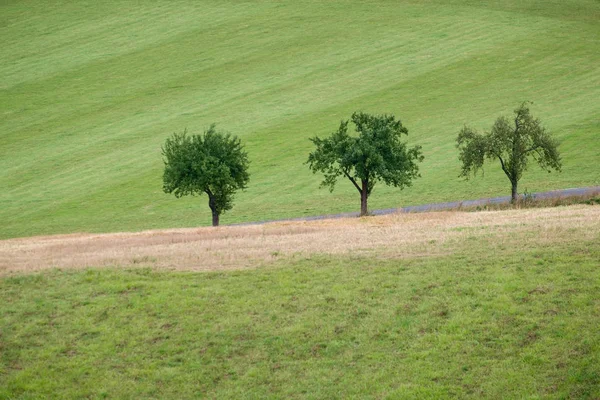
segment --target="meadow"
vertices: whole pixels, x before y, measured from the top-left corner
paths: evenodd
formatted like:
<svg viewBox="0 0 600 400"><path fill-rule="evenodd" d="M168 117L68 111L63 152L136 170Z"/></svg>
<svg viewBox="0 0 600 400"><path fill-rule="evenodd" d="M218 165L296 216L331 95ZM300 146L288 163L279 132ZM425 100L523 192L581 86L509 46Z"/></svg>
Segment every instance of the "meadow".
<svg viewBox="0 0 600 400"><path fill-rule="evenodd" d="M311 149L310 137L328 135L354 111L395 114L409 130L409 145L423 145L422 177L404 191L377 185L369 203L371 209L509 195L509 183L496 165L486 166L485 177L460 181L455 138L464 123L484 131L501 115L508 115L524 100L534 101L531 110L560 141L564 172L548 174L532 166L519 185L527 192L600 185L600 2L593 0L475 0L207 1L1 1L0 7L0 399L67 398L577 398L600 399L600 209L597 196L586 204L473 212L454 211L212 228L206 197L177 199L162 192L161 144L173 132L199 133L213 123L243 139L251 162L251 180L222 224L357 211L361 202L351 185L341 181L333 194L317 188L322 177L311 174L304 163Z"/></svg>
<svg viewBox="0 0 600 400"><path fill-rule="evenodd" d="M477 212L442 212L322 221L274 223L260 226L185 229L99 235L84 234L0 240L0 398L351 398L594 399L600 397L600 273L600 205L574 205L565 207Z"/></svg>
<svg viewBox="0 0 600 400"><path fill-rule="evenodd" d="M508 115L524 100L533 100L532 111L560 141L565 168L561 174L547 174L532 167L521 182L520 190L537 191L600 184L600 120L600 4L595 0L541 1L351 1L156 1L140 3L119 0L107 2L87 1L1 2L0 7L0 216L0 238L75 232L108 232L207 225L211 222L206 197L177 199L162 192L161 144L172 132L200 132L212 123L243 138L252 163L249 190L239 194L234 209L222 217L222 224L359 210L359 199L352 186L342 181L334 193L317 189L321 177L312 175L304 163L311 148L308 137L328 135L354 111L395 114L409 130L408 143L422 145L426 159L421 167L422 177L404 192L378 185L369 203L372 209L509 194L509 183L495 164L486 168L485 177L465 182L461 181L454 139L465 122L480 130L489 128L498 115Z"/></svg>

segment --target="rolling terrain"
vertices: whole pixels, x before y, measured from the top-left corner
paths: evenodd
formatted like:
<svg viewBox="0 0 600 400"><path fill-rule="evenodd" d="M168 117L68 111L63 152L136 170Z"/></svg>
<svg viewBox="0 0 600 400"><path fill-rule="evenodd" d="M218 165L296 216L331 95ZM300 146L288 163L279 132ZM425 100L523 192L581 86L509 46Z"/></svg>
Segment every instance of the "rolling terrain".
<svg viewBox="0 0 600 400"><path fill-rule="evenodd" d="M0 10L0 238L56 233L125 231L205 225L210 221L206 197L177 199L161 192L162 163L160 146L169 134L187 128L197 134L212 123L243 138L251 161L251 179L248 191L238 194L235 208L221 219L227 223L354 211L360 202L351 185L341 182L333 194L317 188L320 181L304 164L311 147L308 137L327 135L355 110L396 115L409 129L408 142L423 145L422 177L404 192L378 185L369 204L374 209L508 194L508 182L495 165L487 167L485 176L465 183L457 178L459 171L454 139L464 123L486 130L499 115L508 115L522 100L533 100L532 112L560 139L565 171L549 175L532 167L521 182L520 190L534 191L596 185L600 183L600 101L600 3L590 0L548 1L349 1L331 2L157 1L141 3L118 1L106 2L84 1L2 2Z"/></svg>
<svg viewBox="0 0 600 400"><path fill-rule="evenodd" d="M485 177L460 181L455 137L464 123L483 131L525 99L534 101L531 110L560 141L564 172L548 174L532 166L519 185L528 192L600 185L600 2L592 0L554 0L260 1L26 1L0 2L0 398L503 398L600 399L600 210L598 197L572 200L577 205L470 212L455 210L417 214L398 212L367 218L283 222L211 228L206 197L177 199L162 192L161 143L173 132L199 133L212 123L243 138L251 163L249 189L237 195L235 208L221 218L223 224L358 211L360 200L350 184L341 181L333 194L317 188L322 177L312 175L304 163L311 148L308 137L328 135L355 110L396 115L409 130L408 143L423 145L422 177L404 191L377 185L368 205L374 210L509 195L509 183L495 164L486 166Z"/></svg>
<svg viewBox="0 0 600 400"><path fill-rule="evenodd" d="M52 235L54 236L0 240L0 398L351 398L594 399L600 396L600 338L596 332L600 321L600 205L576 205L566 207L478 212L439 212L319 221L274 223L256 226L159 230L131 233Z"/></svg>

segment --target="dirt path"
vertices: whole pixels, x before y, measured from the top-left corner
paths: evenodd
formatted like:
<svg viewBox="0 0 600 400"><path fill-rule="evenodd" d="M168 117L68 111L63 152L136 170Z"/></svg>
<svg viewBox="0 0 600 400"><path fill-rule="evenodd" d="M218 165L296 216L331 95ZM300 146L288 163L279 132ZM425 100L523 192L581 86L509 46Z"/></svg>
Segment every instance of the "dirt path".
<svg viewBox="0 0 600 400"><path fill-rule="evenodd" d="M501 197L488 198L473 200L468 200L430 204L397 208L382 209L371 211L372 215L385 215L397 213L413 213L448 210L454 210L463 207L467 208L492 204L510 204L511 196L503 196ZM586 196L600 193L600 186L595 186L591 187L563 189L544 192L531 193L532 198L540 200L575 196ZM257 225L274 222L297 221L310 221L328 219L350 218L359 216L358 212L343 213L315 216L302 217L287 219L261 221L235 224L229 226ZM520 195L521 199L524 196Z"/></svg>
<svg viewBox="0 0 600 400"><path fill-rule="evenodd" d="M0 241L0 276L35 272L51 268L124 267L147 267L172 270L203 271L242 269L268 265L275 262L326 254L353 257L391 258L396 259L449 255L465 247L473 246L473 239L515 247L542 241L547 245L570 238L577 240L600 240L600 206L574 205L576 206L482 212L441 211L426 213L394 213L373 218L324 219L313 221L289 221L240 226L209 227L147 231L132 233L80 234L45 236L4 240Z"/></svg>

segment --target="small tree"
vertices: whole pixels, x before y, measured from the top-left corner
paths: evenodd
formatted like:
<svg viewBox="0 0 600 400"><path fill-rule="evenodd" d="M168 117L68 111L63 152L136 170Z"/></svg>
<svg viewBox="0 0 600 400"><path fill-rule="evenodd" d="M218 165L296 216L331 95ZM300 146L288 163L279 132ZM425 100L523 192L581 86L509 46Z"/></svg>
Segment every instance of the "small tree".
<svg viewBox="0 0 600 400"><path fill-rule="evenodd" d="M561 162L557 147L558 143L541 125L540 121L531 115L526 101L515 110L515 117L513 121L503 116L498 118L489 133L481 134L466 126L459 132L457 139L457 146L459 150L459 158L462 163L461 177L469 178L471 174L476 175L477 171L482 168L485 159L498 159L502 169L511 183L511 203L516 202L518 194L517 189L518 183L527 167L529 158L533 158L541 168L549 172L553 169L561 171Z"/></svg>
<svg viewBox="0 0 600 400"><path fill-rule="evenodd" d="M392 185L401 189L412 184L412 180L419 177L417 162L421 162L423 158L420 145L409 149L406 144L401 141L401 134L408 135L408 131L402 124L400 120L396 121L394 116L383 115L375 116L360 112L354 112L351 117L359 136L348 135L348 127L349 121L342 121L339 128L329 138L323 139L316 137L310 139L317 148L309 155L307 163L313 173L322 172L325 176L321 186L326 187L333 191L338 177L343 176L347 178L359 192L361 197L361 216L367 215L368 211L367 201L376 183L382 181L388 185Z"/></svg>
<svg viewBox="0 0 600 400"><path fill-rule="evenodd" d="M233 204L233 197L236 190L245 189L249 179L248 168L249 162L239 139L226 133L217 132L214 124L202 135L187 136L187 129L181 134L176 133L171 137L167 139L162 149L165 167L163 178L163 189L165 193L174 193L176 197L206 193L209 198L209 204L212 214L212 226L218 226L220 214L232 208Z"/></svg>

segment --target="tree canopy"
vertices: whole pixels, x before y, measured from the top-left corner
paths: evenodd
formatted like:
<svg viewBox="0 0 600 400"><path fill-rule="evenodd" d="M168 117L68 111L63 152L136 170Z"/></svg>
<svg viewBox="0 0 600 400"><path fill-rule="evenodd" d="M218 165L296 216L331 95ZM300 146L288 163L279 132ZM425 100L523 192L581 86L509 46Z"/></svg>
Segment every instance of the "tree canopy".
<svg viewBox="0 0 600 400"><path fill-rule="evenodd" d="M549 172L553 169L560 172L562 166L558 148L558 143L542 125L540 121L532 116L526 102L524 102L514 111L515 116L512 121L503 116L497 119L489 133L481 134L465 125L459 133L457 139L457 146L459 150L459 158L462 164L461 176L467 179L482 169L485 159L498 160L503 171L511 183L511 196L512 202L516 202L518 194L517 189L518 183L527 167L530 159L536 161L541 168Z"/></svg>
<svg viewBox="0 0 600 400"><path fill-rule="evenodd" d="M163 159L165 166L163 177L163 189L165 193L174 193L176 197L206 193L209 198L209 204L212 214L212 224L216 227L219 223L219 216L224 212L232 208L234 195L238 189L245 189L249 179L248 168L249 162L240 140L228 133L218 132L214 124L201 135L187 135L187 130L180 134L176 133L171 137L167 139L162 149Z"/></svg>
<svg viewBox="0 0 600 400"><path fill-rule="evenodd" d="M342 121L338 129L330 137L323 139L316 137L310 139L317 148L309 154L307 162L313 173L322 172L325 176L320 186L328 187L332 192L338 179L341 175L349 180L361 195L361 216L366 215L368 211L367 201L377 182L383 182L387 185L403 188L411 185L413 180L419 176L417 163L422 161L423 157L420 146L408 148L406 143L401 141L401 135L408 135L408 130L393 115L372 115L360 112L356 112L350 117L358 136L348 134L349 120Z"/></svg>

